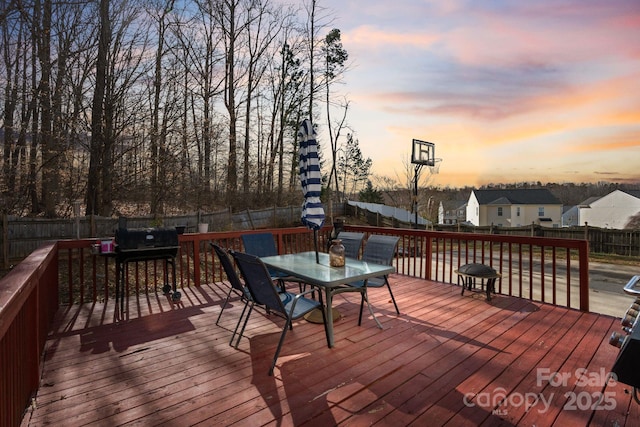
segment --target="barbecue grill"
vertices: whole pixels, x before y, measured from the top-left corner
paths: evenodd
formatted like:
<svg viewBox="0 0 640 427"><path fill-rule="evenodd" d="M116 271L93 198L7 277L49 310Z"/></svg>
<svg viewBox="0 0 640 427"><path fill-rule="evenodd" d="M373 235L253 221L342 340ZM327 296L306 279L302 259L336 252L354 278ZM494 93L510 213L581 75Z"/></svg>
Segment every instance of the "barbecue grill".
<svg viewBox="0 0 640 427"><path fill-rule="evenodd" d="M633 398L640 405L640 369L638 365L640 357L640 276L634 276L624 287L625 292L635 297L635 301L630 306L622 320L622 327L624 334L618 332L614 332L611 337L609 343L621 349L612 368L611 372L616 374L618 381L633 387Z"/></svg>
<svg viewBox="0 0 640 427"><path fill-rule="evenodd" d="M123 284L123 294L120 303L121 312L123 311L124 291L127 264L143 261L156 260L164 260L165 264L164 273L164 281L163 291L165 295L170 295L173 301L180 301L181 295L176 288L175 258L179 249L178 234L176 228L156 228L134 229L118 228L115 233L115 239L116 245L114 254L116 262L116 305L120 295L120 284ZM169 265L172 269L172 281L169 283Z"/></svg>

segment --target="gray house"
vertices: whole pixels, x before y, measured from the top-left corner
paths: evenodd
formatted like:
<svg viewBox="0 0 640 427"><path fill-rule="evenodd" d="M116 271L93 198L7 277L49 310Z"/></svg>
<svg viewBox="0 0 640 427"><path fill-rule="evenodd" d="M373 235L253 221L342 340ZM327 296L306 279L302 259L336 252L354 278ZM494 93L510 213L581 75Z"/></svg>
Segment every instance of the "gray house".
<svg viewBox="0 0 640 427"><path fill-rule="evenodd" d="M446 200L440 202L438 212L438 224L453 225L464 223L466 220L466 211L467 201L463 200Z"/></svg>

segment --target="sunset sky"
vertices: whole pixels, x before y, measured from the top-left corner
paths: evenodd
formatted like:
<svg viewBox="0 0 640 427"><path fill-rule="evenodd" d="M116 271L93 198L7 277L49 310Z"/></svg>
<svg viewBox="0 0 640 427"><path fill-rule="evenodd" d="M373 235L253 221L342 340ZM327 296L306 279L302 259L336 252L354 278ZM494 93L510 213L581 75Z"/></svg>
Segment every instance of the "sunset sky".
<svg viewBox="0 0 640 427"><path fill-rule="evenodd" d="M432 185L457 186L528 181L555 182L640 182L640 0L540 0L536 1L394 0L319 0L318 5L331 9L337 19L329 26L341 29L343 46L349 53L349 70L339 91L344 91L351 103L348 121L354 131L364 155L372 159L374 175L400 176L410 156L412 138L436 143L436 156L443 159L439 174L432 179Z"/></svg>

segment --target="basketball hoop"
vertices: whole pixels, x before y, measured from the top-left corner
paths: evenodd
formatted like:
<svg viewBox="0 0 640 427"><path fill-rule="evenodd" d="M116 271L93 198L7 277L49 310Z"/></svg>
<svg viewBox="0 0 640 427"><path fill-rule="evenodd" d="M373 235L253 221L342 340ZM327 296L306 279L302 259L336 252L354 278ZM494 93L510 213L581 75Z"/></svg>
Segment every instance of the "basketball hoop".
<svg viewBox="0 0 640 427"><path fill-rule="evenodd" d="M414 192L412 202L412 209L415 214L415 222L414 226L418 228L418 186L421 169L425 166L427 166L431 175L438 174L442 159L435 157L435 145L434 143L417 139L412 139L412 145L411 162L414 166L414 175L413 180Z"/></svg>
<svg viewBox="0 0 640 427"><path fill-rule="evenodd" d="M412 148L411 163L418 165L428 165L433 162L435 151L435 144L433 143L416 139L412 139Z"/></svg>
<svg viewBox="0 0 640 427"><path fill-rule="evenodd" d="M429 167L430 174L434 175L439 173L439 170L442 162L442 158L434 158L433 161L428 164L428 169Z"/></svg>

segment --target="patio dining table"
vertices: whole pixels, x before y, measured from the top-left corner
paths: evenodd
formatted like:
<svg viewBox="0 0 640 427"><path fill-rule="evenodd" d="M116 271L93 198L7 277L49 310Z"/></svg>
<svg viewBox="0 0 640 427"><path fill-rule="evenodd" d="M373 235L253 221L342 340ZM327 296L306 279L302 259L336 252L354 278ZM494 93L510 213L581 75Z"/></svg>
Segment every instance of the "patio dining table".
<svg viewBox="0 0 640 427"><path fill-rule="evenodd" d="M359 288L349 286L347 284L371 278L390 274L395 272L395 268L391 266L378 264L347 258L344 267L331 267L329 261L329 255L325 253L318 253L319 259L316 263L316 252L303 252L300 253L261 257L264 264L271 268L284 272L289 275L294 276L311 285L323 289L325 293L325 309L329 342L329 347L333 347L334 343L333 326L332 300L334 294L351 291L360 292ZM368 307L374 319L381 329L381 326L367 301Z"/></svg>

